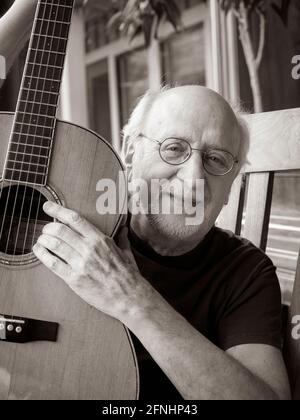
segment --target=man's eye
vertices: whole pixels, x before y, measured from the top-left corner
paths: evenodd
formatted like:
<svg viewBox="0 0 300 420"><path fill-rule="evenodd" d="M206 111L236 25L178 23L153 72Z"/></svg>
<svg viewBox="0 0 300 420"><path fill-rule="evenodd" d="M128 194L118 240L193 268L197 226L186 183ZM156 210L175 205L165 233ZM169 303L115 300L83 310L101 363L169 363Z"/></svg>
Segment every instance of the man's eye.
<svg viewBox="0 0 300 420"><path fill-rule="evenodd" d="M173 145L168 145L165 149L166 152L175 153L180 153L184 152L184 148L179 144L171 144Z"/></svg>
<svg viewBox="0 0 300 420"><path fill-rule="evenodd" d="M226 160L222 155L216 154L210 154L206 156L207 160L212 164L221 166L220 165L226 166Z"/></svg>

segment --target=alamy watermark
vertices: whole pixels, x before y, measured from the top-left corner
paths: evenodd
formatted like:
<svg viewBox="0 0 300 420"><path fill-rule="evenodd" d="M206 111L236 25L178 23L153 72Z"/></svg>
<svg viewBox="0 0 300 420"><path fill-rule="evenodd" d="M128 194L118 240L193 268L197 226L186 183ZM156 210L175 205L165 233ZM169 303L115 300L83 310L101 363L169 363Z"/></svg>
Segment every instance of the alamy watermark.
<svg viewBox="0 0 300 420"><path fill-rule="evenodd" d="M294 66L292 70L292 78L295 80L299 80L300 78L300 55L295 55L292 59L292 63Z"/></svg>
<svg viewBox="0 0 300 420"><path fill-rule="evenodd" d="M0 79L6 79L6 61L5 57L0 54Z"/></svg>
<svg viewBox="0 0 300 420"><path fill-rule="evenodd" d="M148 182L143 179L135 179L129 182L124 172L120 172L117 182L110 179L102 179L97 184L96 190L100 194L95 206L99 215L112 214L125 214L129 211L132 215L143 214L184 215L185 219L185 224L189 226L202 224L204 216L204 179L198 179L194 181L176 179L172 180L162 179L152 179Z"/></svg>
<svg viewBox="0 0 300 420"><path fill-rule="evenodd" d="M299 340L300 338L300 315L294 315L292 319L292 324L295 326L292 329L292 338L295 340Z"/></svg>

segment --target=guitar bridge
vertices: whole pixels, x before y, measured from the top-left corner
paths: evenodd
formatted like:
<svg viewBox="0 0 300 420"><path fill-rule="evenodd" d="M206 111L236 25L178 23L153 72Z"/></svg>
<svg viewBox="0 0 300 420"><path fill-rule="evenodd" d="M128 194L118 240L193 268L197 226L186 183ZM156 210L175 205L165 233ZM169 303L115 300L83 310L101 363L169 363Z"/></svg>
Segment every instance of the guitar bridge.
<svg viewBox="0 0 300 420"><path fill-rule="evenodd" d="M21 317L9 315L0 315L0 341L3 341L15 343L27 343L35 341L45 341L56 342L57 340L58 330L59 324L57 323Z"/></svg>

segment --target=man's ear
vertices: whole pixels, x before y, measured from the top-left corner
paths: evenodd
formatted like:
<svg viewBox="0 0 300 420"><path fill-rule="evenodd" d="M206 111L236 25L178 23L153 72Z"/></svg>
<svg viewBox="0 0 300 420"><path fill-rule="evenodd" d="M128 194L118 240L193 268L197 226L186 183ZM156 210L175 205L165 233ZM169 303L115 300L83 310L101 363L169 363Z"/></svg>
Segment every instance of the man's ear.
<svg viewBox="0 0 300 420"><path fill-rule="evenodd" d="M131 139L129 135L128 135L123 138L122 152L121 154L123 162L125 164L127 171L128 180L131 181L132 179L132 165L134 153L134 146Z"/></svg>

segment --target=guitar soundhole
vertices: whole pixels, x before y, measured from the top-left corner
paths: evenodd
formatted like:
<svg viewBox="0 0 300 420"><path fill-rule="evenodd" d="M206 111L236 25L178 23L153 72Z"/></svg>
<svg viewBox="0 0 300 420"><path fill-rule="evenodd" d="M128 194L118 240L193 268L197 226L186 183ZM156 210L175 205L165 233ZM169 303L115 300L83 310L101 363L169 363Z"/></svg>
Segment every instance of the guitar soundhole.
<svg viewBox="0 0 300 420"><path fill-rule="evenodd" d="M12 185L0 189L0 252L7 255L14 256L26 255L32 253L32 247L40 235L44 226L54 220L45 214L42 208L47 199L39 190L27 186L19 185Z"/></svg>

